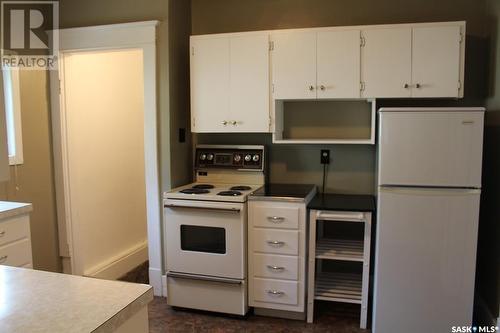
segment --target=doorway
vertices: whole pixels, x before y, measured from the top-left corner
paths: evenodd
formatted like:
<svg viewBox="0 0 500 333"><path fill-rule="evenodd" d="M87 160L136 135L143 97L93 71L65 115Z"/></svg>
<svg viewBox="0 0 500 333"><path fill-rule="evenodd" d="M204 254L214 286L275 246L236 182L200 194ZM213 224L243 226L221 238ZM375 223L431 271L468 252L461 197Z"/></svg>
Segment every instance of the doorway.
<svg viewBox="0 0 500 333"><path fill-rule="evenodd" d="M155 55L155 29L157 21L60 30L59 72L51 73L55 170L60 248L65 273L111 279L116 279L149 260L149 279L157 296L162 294L161 272L160 205L157 157Z"/></svg>

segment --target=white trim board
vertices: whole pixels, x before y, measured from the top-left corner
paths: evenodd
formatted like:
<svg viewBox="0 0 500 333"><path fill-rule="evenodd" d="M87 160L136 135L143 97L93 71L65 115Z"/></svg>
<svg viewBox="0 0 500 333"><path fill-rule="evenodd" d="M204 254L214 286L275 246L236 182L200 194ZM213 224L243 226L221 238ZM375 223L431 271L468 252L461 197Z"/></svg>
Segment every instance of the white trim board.
<svg viewBox="0 0 500 333"><path fill-rule="evenodd" d="M161 210L158 157L156 58L156 31L159 21L146 21L139 22L66 29L59 30L60 38L60 47L58 59L62 59L64 54L68 52L83 52L93 50L108 50L133 48L142 49L144 65L144 137L145 171L148 242L148 251L150 270L150 283L154 288L154 295L161 295L163 290L161 276L162 269ZM68 167L64 157L67 155L65 143L64 90L60 92L62 73L64 69L60 62L58 71L50 71L51 102L52 108L52 126L54 142L53 146L59 235L61 256L71 257L73 273L81 274L84 272L76 272L78 265L75 265L75 259L71 244L73 244L71 226L71 205L68 194Z"/></svg>

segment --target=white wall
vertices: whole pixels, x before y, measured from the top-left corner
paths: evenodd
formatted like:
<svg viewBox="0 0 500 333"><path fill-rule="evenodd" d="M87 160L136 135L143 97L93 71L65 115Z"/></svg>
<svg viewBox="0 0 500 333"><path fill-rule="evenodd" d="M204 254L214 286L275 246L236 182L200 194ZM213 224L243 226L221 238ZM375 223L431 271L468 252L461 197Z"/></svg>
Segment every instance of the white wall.
<svg viewBox="0 0 500 333"><path fill-rule="evenodd" d="M106 51L66 53L64 57L64 86L68 161L70 213L71 224L70 239L72 238L74 273L107 277L98 272L127 257L132 261L128 264L122 264L118 270L114 268L112 278L125 273L140 261L147 260L147 236L145 182L144 175L144 128L143 57L142 50L121 50L119 51ZM140 255L130 256L138 251Z"/></svg>

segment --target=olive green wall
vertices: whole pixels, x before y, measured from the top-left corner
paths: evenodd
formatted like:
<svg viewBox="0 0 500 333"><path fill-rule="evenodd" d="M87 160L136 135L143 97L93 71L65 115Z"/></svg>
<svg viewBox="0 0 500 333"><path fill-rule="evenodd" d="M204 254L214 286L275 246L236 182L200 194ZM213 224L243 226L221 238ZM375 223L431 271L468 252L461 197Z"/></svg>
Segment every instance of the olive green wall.
<svg viewBox="0 0 500 333"><path fill-rule="evenodd" d="M488 12L486 21L489 35L489 54L489 74L488 97L486 101L487 110L486 115L484 149L483 176L483 192L481 206L481 216L479 230L479 237L477 263L477 279L476 286L492 317L499 318L500 298L500 173L500 89L500 0L488 0ZM485 321L491 318L483 315L480 319L486 324L492 324Z"/></svg>
<svg viewBox="0 0 500 333"><path fill-rule="evenodd" d="M0 195L3 200L29 202L33 204L33 211L31 215L31 228L33 259L34 268L43 270L56 271L60 270L54 184L51 138L51 123L48 99L48 76L46 71L21 70L20 74L21 106L21 114L24 164L10 168L11 174L10 181L2 184L0 188Z"/></svg>
<svg viewBox="0 0 500 333"><path fill-rule="evenodd" d="M486 28L484 23L486 14L486 5L484 0L475 1L467 0L421 0L417 1L393 0L374 1L366 0L217 0L192 0L192 34L201 34L289 28L418 22L467 20L466 75L465 85L466 97L462 100L379 100L377 106L454 105L483 105L486 85ZM326 190L330 192L357 193L375 193L375 147L368 145L356 146L326 145L271 145L271 136L264 134L222 134L216 135L205 134L194 136L194 143L256 143L269 145L270 161L270 181L282 183L286 182L322 184L322 167L319 162L319 150L325 148L330 149L332 154L332 163L329 168Z"/></svg>

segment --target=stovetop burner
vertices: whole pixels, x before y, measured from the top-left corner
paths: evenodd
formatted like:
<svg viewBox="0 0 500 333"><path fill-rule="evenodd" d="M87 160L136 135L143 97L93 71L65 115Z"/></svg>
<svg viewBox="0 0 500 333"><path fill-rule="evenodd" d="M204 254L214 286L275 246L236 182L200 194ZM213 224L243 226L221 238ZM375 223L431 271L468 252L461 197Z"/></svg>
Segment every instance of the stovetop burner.
<svg viewBox="0 0 500 333"><path fill-rule="evenodd" d="M210 193L210 191L206 189L194 188L188 188L190 189L185 189L180 191L180 193L189 194L205 194Z"/></svg>
<svg viewBox="0 0 500 333"><path fill-rule="evenodd" d="M209 184L198 184L191 187L194 189L212 189L216 186Z"/></svg>
<svg viewBox="0 0 500 333"><path fill-rule="evenodd" d="M242 195L242 193L238 191L232 190L228 191L222 191L218 193L217 194L217 195L222 196L238 196Z"/></svg>
<svg viewBox="0 0 500 333"><path fill-rule="evenodd" d="M234 186L230 188L230 190L235 191L247 191L253 189L249 186L241 185L237 186Z"/></svg>

